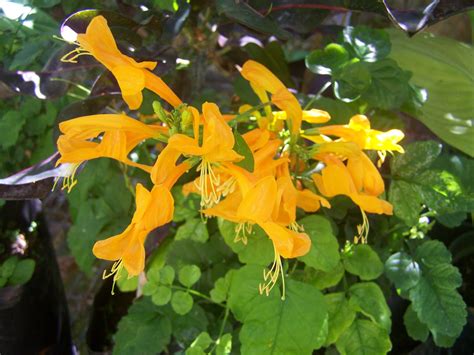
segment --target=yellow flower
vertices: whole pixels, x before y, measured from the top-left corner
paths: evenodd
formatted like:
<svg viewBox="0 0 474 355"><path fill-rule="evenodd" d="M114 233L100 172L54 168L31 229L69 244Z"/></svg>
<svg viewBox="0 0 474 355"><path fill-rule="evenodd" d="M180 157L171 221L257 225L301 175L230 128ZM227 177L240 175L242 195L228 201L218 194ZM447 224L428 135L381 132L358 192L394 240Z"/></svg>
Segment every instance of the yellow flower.
<svg viewBox="0 0 474 355"><path fill-rule="evenodd" d="M164 159L176 162L179 156L183 155L187 157L199 157L201 162L198 168L200 175L198 189L202 197L201 206L208 207L218 202L221 195L219 191L219 187L222 182L218 173L213 169L223 163L241 160L243 157L236 153L233 149L235 142L232 131L221 114L217 106L213 103L203 103L203 127L202 144L199 143L199 137L192 138L183 134L174 134L168 141L168 145L160 155L166 154L161 160L159 156L151 175L156 179L161 176L166 176L169 172L163 170L170 165L164 163Z"/></svg>
<svg viewBox="0 0 474 355"><path fill-rule="evenodd" d="M168 188L163 185L155 185L150 192L140 184L136 185L136 211L130 224L121 234L96 242L93 248L93 253L98 258L106 260L115 261L111 271L108 275L104 272L103 278L113 276L115 282L118 278L122 267L125 267L129 275L132 276L140 274L144 270L145 256L144 241L149 233L154 229L171 221L174 213L174 200Z"/></svg>
<svg viewBox="0 0 474 355"><path fill-rule="evenodd" d="M63 133L58 139L57 145L61 156L57 163L70 163L79 164L84 161L102 157L112 158L131 166L138 167L150 173L152 167L131 161L128 156L131 150L139 143L147 138L156 137L160 134L168 131L165 127L154 125L147 125L139 121L124 115L116 114L101 114L97 115L84 116L59 123L59 129ZM91 141L91 139L96 138L103 133L99 141Z"/></svg>
<svg viewBox="0 0 474 355"><path fill-rule="evenodd" d="M260 63L249 59L242 67L241 74L245 79L249 81L252 88L263 103L270 102L267 92L272 94L271 102L279 108L287 113L291 123L291 131L293 135L298 135L300 131L303 112L297 99L273 73ZM274 117L270 107L266 105L265 111L270 120Z"/></svg>
<svg viewBox="0 0 474 355"><path fill-rule="evenodd" d="M349 170L339 159L332 157L328 157L325 161L326 166L322 170L320 174L318 173L312 175L315 184L320 192L327 197L332 197L338 195L346 195L363 210L370 213L385 214L392 215L392 205L386 201L377 198L376 196L370 195L359 190L356 186Z"/></svg>
<svg viewBox="0 0 474 355"><path fill-rule="evenodd" d="M221 217L230 221L237 223L235 241L247 242L247 235L253 224L259 225L273 242L275 256L274 261L268 272L264 273L265 283L260 285L260 292L268 294L275 285L282 270L281 258L293 258L305 255L309 250L312 243L306 234L289 229L275 221L273 217L275 205L279 201L278 194L278 185L274 177L270 176L265 177L253 183L250 175L244 170L236 166L232 166L228 168L230 174L234 175L238 182L239 190L233 193L213 207L204 210L205 215ZM288 201L284 198L290 209L292 201ZM292 218L292 211L285 211L290 213L289 218ZM281 222L286 223L287 218Z"/></svg>
<svg viewBox="0 0 474 355"><path fill-rule="evenodd" d="M121 53L117 46L106 20L103 16L96 16L91 21L84 34L78 34L77 38L78 48L66 55L62 60L75 63L77 58L81 55L91 55L112 72L116 79L122 92L123 98L131 109L138 109L143 101L142 90L147 88L175 107L179 106L182 102L170 88L157 76L150 72L156 67L156 62L147 61L141 62L137 62L132 58Z"/></svg>
<svg viewBox="0 0 474 355"><path fill-rule="evenodd" d="M377 150L380 158L380 163L383 163L387 152L397 151L404 154L404 149L397 143L403 139L404 135L402 131L395 129L385 132L371 129L370 123L367 117L363 115L356 115L351 118L348 125L334 125L319 128L320 134L336 136L345 141L349 141L358 144L361 149L372 150Z"/></svg>

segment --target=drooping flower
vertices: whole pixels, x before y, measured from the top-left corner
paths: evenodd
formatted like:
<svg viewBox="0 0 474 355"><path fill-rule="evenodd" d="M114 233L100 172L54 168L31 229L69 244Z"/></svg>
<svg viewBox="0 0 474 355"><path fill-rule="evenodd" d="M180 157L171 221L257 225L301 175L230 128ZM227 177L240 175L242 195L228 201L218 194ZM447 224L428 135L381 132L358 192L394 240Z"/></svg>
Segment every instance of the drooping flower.
<svg viewBox="0 0 474 355"><path fill-rule="evenodd" d="M278 211L274 214L276 204L281 201L282 197L279 198L278 185L273 176L268 176L254 182L251 176L244 170L236 166L229 166L229 173L236 177L240 189L228 196L222 201L213 207L204 210L205 215L221 217L237 224L235 241L247 242L248 234L252 225L256 224L261 227L272 241L275 255L274 261L268 272L264 273L264 283L260 285L260 292L268 294L275 285L282 270L282 265L280 256L284 258L294 258L306 254L309 250L311 242L306 234L292 230L279 223L278 218L282 218L280 222L285 223L293 217L285 218ZM286 212L292 214L292 210Z"/></svg>
<svg viewBox="0 0 474 355"><path fill-rule="evenodd" d="M121 53L117 46L114 38L105 18L102 16L97 16L92 19L87 28L85 33L77 35L77 40L78 48L67 54L62 60L75 63L77 58L82 55L91 55L109 70L110 70L116 79L122 92L123 98L131 109L138 109L143 101L142 91L144 88L148 88L170 104L175 107L179 106L182 102L163 80L151 72L156 66L156 62L149 61L137 62L132 58Z"/></svg>
<svg viewBox="0 0 474 355"><path fill-rule="evenodd" d="M111 272L108 275L104 272L103 278L113 276L115 282L119 277L121 268L124 267L130 276L136 276L144 270L145 254L144 243L147 236L152 230L167 223L172 219L174 211L174 201L168 187L164 185L155 185L150 192L140 184L136 185L136 210L130 224L121 234L96 242L93 248L93 253L98 258L106 260L114 261Z"/></svg>
<svg viewBox="0 0 474 355"><path fill-rule="evenodd" d="M241 74L245 79L249 81L252 88L263 103L268 103L270 100L267 93L272 94L271 102L286 113L290 120L291 131L293 135L299 135L303 113L300 105L297 99L273 73L260 63L252 60L246 61L242 67ZM270 107L266 105L265 110L266 114L272 121L273 117L273 114Z"/></svg>

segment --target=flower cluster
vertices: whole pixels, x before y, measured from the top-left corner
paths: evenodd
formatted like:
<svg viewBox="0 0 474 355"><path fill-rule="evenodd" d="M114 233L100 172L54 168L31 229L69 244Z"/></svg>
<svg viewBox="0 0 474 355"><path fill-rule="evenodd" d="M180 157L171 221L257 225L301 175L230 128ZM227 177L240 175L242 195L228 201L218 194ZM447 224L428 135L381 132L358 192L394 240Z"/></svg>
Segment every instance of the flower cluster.
<svg viewBox="0 0 474 355"><path fill-rule="evenodd" d="M306 212L316 212L322 207L331 208L328 198L344 194L360 207L363 221L354 242L366 242L368 231L368 220L365 213L392 214L392 206L380 197L385 191L384 183L376 167L364 151L371 150L378 152L380 166L388 152L404 152L398 143L403 137L403 132L396 130L383 132L371 129L369 121L364 115L353 116L347 125L320 125L330 120L329 113L317 109L303 110L298 100L282 82L263 65L250 60L242 65L241 74L249 83L262 103L257 106L242 105L238 115L223 115L216 104L207 102L200 109L184 104L170 88L150 70L155 68L156 62L138 62L120 52L105 19L98 15L90 23L85 34L78 35L76 49L62 59L73 63L79 55L92 55L114 75L119 85L124 100L131 110L139 108L142 102L142 90L148 88L169 104L171 111L166 111L161 105L157 105L157 123L148 124L122 114L100 114L76 118L60 124L61 135L58 140L58 148L61 155L59 163L70 166L71 176L62 183L69 189L75 184L74 173L82 162L100 157L107 157L143 170L149 174L153 186L150 191L140 184L136 184L136 211L129 226L120 234L94 244L93 253L99 258L115 262L109 275L116 280L123 266L130 276L143 272L145 259L144 242L150 231L171 221L173 217L174 201L170 190L182 175L195 169L198 178L182 187L184 193L196 193L201 195L201 213L204 218L218 217L235 223L235 242L246 243L255 224L263 229L273 243L275 257L260 286L260 292L268 294L282 275L282 258L295 258L306 254L311 246L311 240L298 223L296 217L298 208ZM157 139L165 143L152 167L129 159L130 152L145 139ZM236 150L236 139L242 140L247 147L246 153ZM247 160L251 161L251 167L242 163ZM309 129L302 130L303 121ZM237 128L246 130L240 135Z"/></svg>

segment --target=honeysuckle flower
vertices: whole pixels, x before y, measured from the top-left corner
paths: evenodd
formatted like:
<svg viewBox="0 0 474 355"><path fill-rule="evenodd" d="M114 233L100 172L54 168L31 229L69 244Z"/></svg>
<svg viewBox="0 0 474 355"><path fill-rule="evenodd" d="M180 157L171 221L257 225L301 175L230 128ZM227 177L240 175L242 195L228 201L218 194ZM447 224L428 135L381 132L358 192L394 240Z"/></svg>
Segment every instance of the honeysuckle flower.
<svg viewBox="0 0 474 355"><path fill-rule="evenodd" d="M352 155L347 160L347 168L351 176L357 191L360 191L373 196L378 196L383 193L385 189L383 180L379 172L372 162L365 153L362 152L358 155Z"/></svg>
<svg viewBox="0 0 474 355"><path fill-rule="evenodd" d="M293 135L298 135L300 131L303 112L297 99L274 74L263 65L253 60L247 60L242 67L241 75L250 82L251 87L263 103L268 103L270 100L267 93L272 94L271 102L276 105L279 109L285 111L290 119L291 125L291 131ZM273 114L270 107L266 105L265 109L266 115L273 121Z"/></svg>
<svg viewBox="0 0 474 355"><path fill-rule="evenodd" d="M404 149L397 143L403 139L404 135L402 131L395 129L390 130L386 132L371 129L370 122L366 116L362 115L355 115L350 120L349 125L335 125L318 128L321 134L338 137L345 141L350 141L358 144L361 149L370 150L377 150L380 158L380 163L383 163L387 151L390 152L397 151L404 154Z"/></svg>
<svg viewBox="0 0 474 355"><path fill-rule="evenodd" d="M264 283L260 285L260 292L268 294L275 285L282 270L282 265L280 256L284 258L294 258L305 254L310 250L311 241L306 234L289 229L275 221L273 217L275 205L280 200L278 194L278 185L274 177L270 176L265 177L253 183L249 173L235 165L229 168L229 174L234 175L238 182L239 190L228 196L216 205L203 211L207 216L216 216L237 223L235 242L241 241L246 244L249 232L253 224L259 225L273 242L275 256L274 261L268 272L264 273ZM284 201L291 205L292 201ZM287 222L286 218L283 223Z"/></svg>
<svg viewBox="0 0 474 355"><path fill-rule="evenodd" d="M179 106L182 102L172 90L164 83L162 79L150 72L155 68L157 63L151 61L137 62L132 58L121 53L117 46L114 38L105 18L102 16L97 16L92 19L87 28L85 33L77 35L77 40L78 48L67 54L62 60L75 63L77 58L82 55L91 55L109 70L110 70L116 79L122 92L123 98L131 109L138 109L143 101L142 90L147 88L175 107Z"/></svg>
<svg viewBox="0 0 474 355"><path fill-rule="evenodd" d="M324 123L329 121L331 117L330 116L328 112L322 110L316 109L311 109L309 110L303 110L302 113L302 120L309 123L316 124ZM286 120L288 116L286 112L284 111L275 111L277 112L273 112L273 117L274 115L275 119L282 120Z"/></svg>
<svg viewBox="0 0 474 355"><path fill-rule="evenodd" d="M131 277L139 274L143 271L145 262L145 254L144 243L147 236L154 229L171 221L174 213L174 201L168 187L164 185L155 185L150 192L140 184L136 184L136 210L130 224L121 234L96 242L93 248L93 252L96 257L104 260L115 261L109 274L104 273L102 278L113 277L115 283L120 275L120 271L123 266Z"/></svg>
<svg viewBox="0 0 474 355"><path fill-rule="evenodd" d="M214 169L223 163L237 161L243 159L242 155L237 154L233 149L235 142L234 136L231 129L222 116L216 104L207 102L202 105L203 113L202 117L203 123L202 145L197 137L192 138L183 134L176 134L169 138L167 148L170 153L170 160L176 161L181 154L187 157L196 157L200 159L200 163L197 169L200 173L198 189L201 194L201 206L208 207L218 202L221 195L218 190L221 183L219 175ZM159 158L152 172L152 176L166 175L168 172L162 170L167 165L161 163Z"/></svg>
<svg viewBox="0 0 474 355"><path fill-rule="evenodd" d="M59 129L63 133L58 139L57 144L59 152L61 156L57 164L69 163L79 164L84 161L102 157L112 158L131 166L137 167L148 172L151 172L151 167L131 161L128 157L131 150L139 143L147 138L156 137L168 130L164 127L155 125L147 125L139 121L125 115L117 114L101 114L97 115L84 116L59 123ZM90 141L96 137L99 141ZM103 133L101 138L97 137Z"/></svg>
<svg viewBox="0 0 474 355"><path fill-rule="evenodd" d="M348 168L338 158L328 158L325 162L326 166L321 171L321 173L316 173L312 175L314 182L321 194L327 197L333 197L337 195L346 195L363 210L370 213L385 214L392 215L392 205L386 201L380 199L373 195L369 195L359 190L358 189Z"/></svg>

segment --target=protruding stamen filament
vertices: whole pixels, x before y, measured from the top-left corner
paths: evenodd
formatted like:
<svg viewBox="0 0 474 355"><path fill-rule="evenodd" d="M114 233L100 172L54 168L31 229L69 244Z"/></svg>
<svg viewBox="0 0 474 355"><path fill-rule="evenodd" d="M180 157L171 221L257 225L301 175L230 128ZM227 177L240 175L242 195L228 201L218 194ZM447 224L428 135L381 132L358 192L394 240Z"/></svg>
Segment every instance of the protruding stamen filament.
<svg viewBox="0 0 474 355"><path fill-rule="evenodd" d="M220 183L220 176L214 172L212 167L212 163L207 161L204 158L201 163L197 169L200 173L199 184L195 187L197 187L201 194L201 202L200 204L202 208L209 208L218 203L220 199L220 194L218 190Z"/></svg>
<svg viewBox="0 0 474 355"><path fill-rule="evenodd" d="M61 190L63 190L67 189L67 192L70 193L73 187L77 184L77 180L75 176L76 172L80 165L80 163L71 163L67 169L70 172L65 176L59 176L55 178L53 188L52 186L52 190L53 192L60 178L63 178Z"/></svg>
<svg viewBox="0 0 474 355"><path fill-rule="evenodd" d="M294 231L297 232L304 232L304 227L300 225L295 221L291 223L288 226L289 229Z"/></svg>
<svg viewBox="0 0 474 355"><path fill-rule="evenodd" d="M83 55L92 55L91 53L84 49L80 47L78 47L64 55L60 60L61 62L72 63L77 63L77 58Z"/></svg>
<svg viewBox="0 0 474 355"><path fill-rule="evenodd" d="M220 185L216 188L218 193L221 197L225 197L235 191L237 181L235 177L231 176Z"/></svg>
<svg viewBox="0 0 474 355"><path fill-rule="evenodd" d="M107 275L107 270L104 270L102 277L102 279L106 279L113 276L113 283L112 287L111 294L114 295L114 289L116 281L120 278L120 273L123 267L123 264L122 259L118 259L120 260L115 261L111 268L111 270Z"/></svg>
<svg viewBox="0 0 474 355"><path fill-rule="evenodd" d="M367 216L365 212L361 209L361 212L363 221L362 225L357 225L358 235L354 237L354 243L357 244L359 243L366 244L367 242L369 231L369 221Z"/></svg>
<svg viewBox="0 0 474 355"><path fill-rule="evenodd" d="M276 284L278 280L280 273L282 280L282 295L281 299L285 301L285 280L281 258L274 245L274 260L271 267L268 271L264 269L263 274L264 278L264 282L259 284L259 290L260 294L264 293L268 296L270 292Z"/></svg>
<svg viewBox="0 0 474 355"><path fill-rule="evenodd" d="M249 223L244 222L236 225L235 229L236 235L233 242L237 243L241 241L245 245L247 245L248 239L248 235L252 233L253 225Z"/></svg>
<svg viewBox="0 0 474 355"><path fill-rule="evenodd" d="M380 168L385 160L387 153L387 151L383 150L379 150L378 152L377 150L377 154L379 158L379 160L377 162L377 167Z"/></svg>

